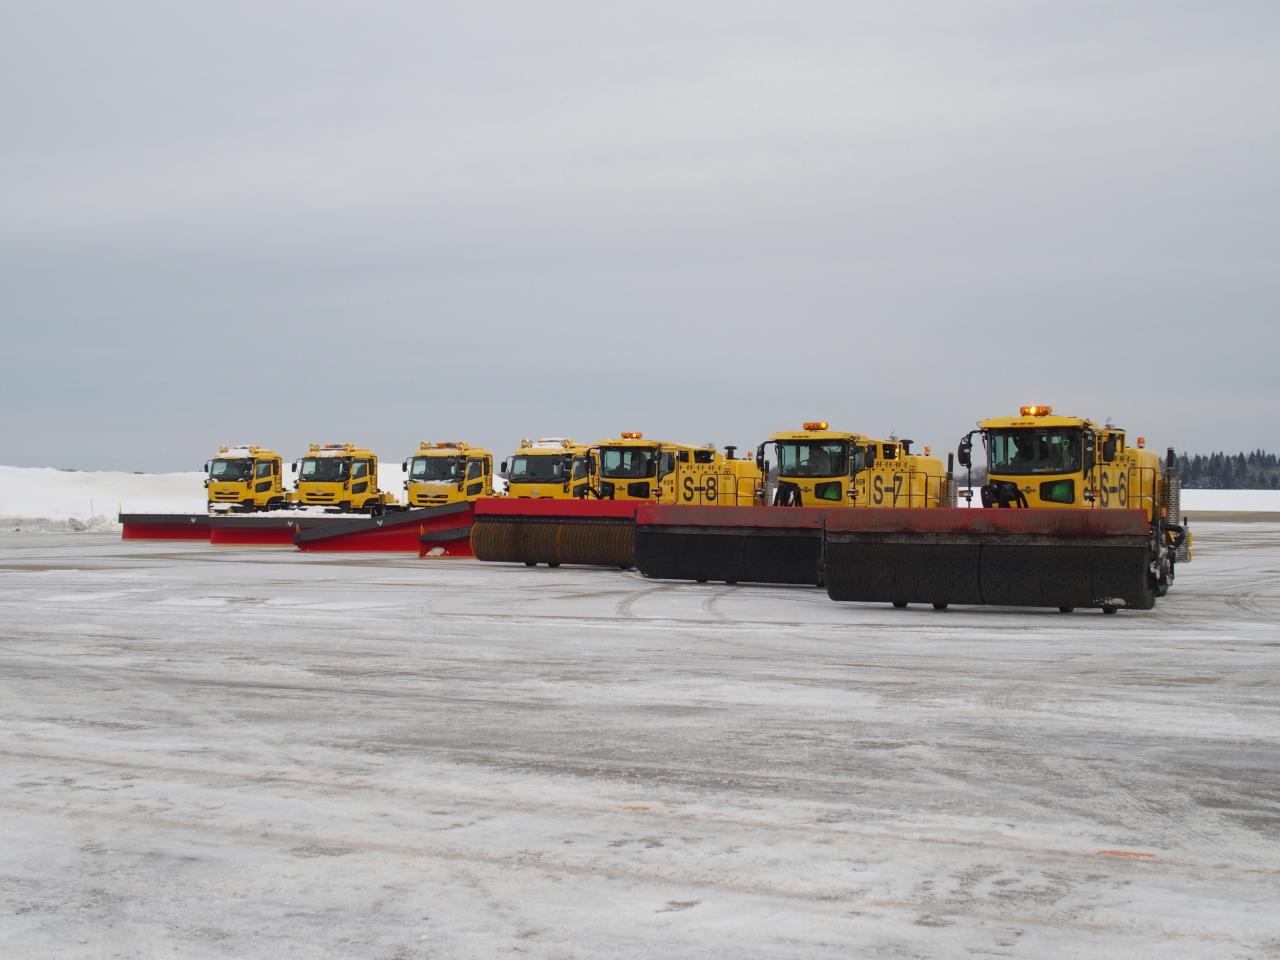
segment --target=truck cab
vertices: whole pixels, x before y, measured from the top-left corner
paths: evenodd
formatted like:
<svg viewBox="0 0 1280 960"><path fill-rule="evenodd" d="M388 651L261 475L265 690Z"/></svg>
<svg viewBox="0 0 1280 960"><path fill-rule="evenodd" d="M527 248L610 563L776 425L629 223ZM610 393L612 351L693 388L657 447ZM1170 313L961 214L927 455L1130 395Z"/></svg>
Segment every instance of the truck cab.
<svg viewBox="0 0 1280 960"><path fill-rule="evenodd" d="M777 483L771 503L780 506L870 507L936 507L954 504L954 493L941 461L931 456L927 446L923 455L910 453L911 440L879 440L860 434L831 430L827 421L804 422L800 431L777 432L757 448L757 462L763 474L767 475L766 447L773 446L777 457Z"/></svg>
<svg viewBox="0 0 1280 960"><path fill-rule="evenodd" d="M962 441L958 454L961 466L971 466L973 435L980 435L986 452L988 476L980 491L983 507L1143 509L1153 521L1160 510L1161 465L1159 455L1145 449L1145 438L1138 438L1137 446L1129 446L1125 429L1072 416L1056 416L1051 407L1043 405L1022 406L1017 417L985 419Z"/></svg>
<svg viewBox="0 0 1280 960"><path fill-rule="evenodd" d="M417 451L403 462L402 468L406 475L404 483L408 505L412 507L442 506L446 504L471 501L493 495L492 453L462 441L442 441L433 443L424 440Z"/></svg>
<svg viewBox="0 0 1280 960"><path fill-rule="evenodd" d="M506 496L524 499L568 499L585 496L590 483L587 447L568 438L540 438L534 442L523 438L519 448L508 461L503 461L500 469L507 482Z"/></svg>
<svg viewBox="0 0 1280 960"><path fill-rule="evenodd" d="M1165 461L1146 447L1145 438L1138 437L1135 445L1129 446L1125 429L1079 417L1055 415L1050 405L1022 405L1017 417L986 419L962 439L956 456L961 466L971 471L973 438L980 435L986 453L987 481L979 489L983 508L1027 508L1143 510L1151 531L1150 580L1155 596L1164 596L1174 577L1174 565L1192 560L1192 535L1181 514L1179 481L1174 470L1174 450L1169 448Z"/></svg>
<svg viewBox="0 0 1280 960"><path fill-rule="evenodd" d="M349 443L323 445L312 443L305 456L292 465L297 476L294 500L302 506L321 506L342 512L366 511L375 515L398 505L393 495L378 490L378 458L372 451Z"/></svg>
<svg viewBox="0 0 1280 960"><path fill-rule="evenodd" d="M217 455L205 465L208 508L247 511L276 509L285 505L289 497L283 489L282 460L278 453L255 445L243 444L233 446L221 445Z"/></svg>
<svg viewBox="0 0 1280 960"><path fill-rule="evenodd" d="M760 472L753 460L736 458L732 446L723 455L712 445L696 447L646 439L638 432L624 432L616 439L600 441L588 453L594 494L601 499L654 501L659 503L709 506L730 505L750 505L757 500L761 486Z"/></svg>

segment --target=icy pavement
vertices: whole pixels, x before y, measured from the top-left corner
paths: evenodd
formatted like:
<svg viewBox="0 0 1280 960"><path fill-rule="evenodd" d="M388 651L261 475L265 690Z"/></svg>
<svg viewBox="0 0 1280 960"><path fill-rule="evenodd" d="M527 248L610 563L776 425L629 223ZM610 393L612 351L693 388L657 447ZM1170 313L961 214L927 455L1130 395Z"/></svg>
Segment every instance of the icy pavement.
<svg viewBox="0 0 1280 960"><path fill-rule="evenodd" d="M655 583L627 573L140 542L89 534L0 534L0 957L717 957L1280 957L1280 526L1199 526L1196 559L1153 613L945 611L834 604L816 590Z"/></svg>

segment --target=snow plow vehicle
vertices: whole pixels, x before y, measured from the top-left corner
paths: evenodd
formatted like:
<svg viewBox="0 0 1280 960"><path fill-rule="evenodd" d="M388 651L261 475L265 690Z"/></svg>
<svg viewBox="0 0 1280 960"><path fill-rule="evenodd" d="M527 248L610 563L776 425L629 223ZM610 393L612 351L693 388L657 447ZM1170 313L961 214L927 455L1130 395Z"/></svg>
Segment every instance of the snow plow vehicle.
<svg viewBox="0 0 1280 960"><path fill-rule="evenodd" d="M293 463L292 468L297 475L293 503L300 506L322 506L338 512L367 512L373 515L401 508L393 494L380 491L378 484L378 457L369 450L349 443L323 445L312 443L304 457Z"/></svg>
<svg viewBox="0 0 1280 960"><path fill-rule="evenodd" d="M654 578L706 581L790 583L821 586L824 520L827 511L849 512L849 508L908 509L938 508L955 505L955 485L941 461L929 455L912 454L910 440L879 440L860 434L831 430L827 421L809 421L798 431L776 432L756 449L756 465L760 476L769 476L768 447L775 448L778 475L772 497L763 493L757 506L725 511L706 511L661 507L645 509L637 518L636 565L643 574Z"/></svg>
<svg viewBox="0 0 1280 960"><path fill-rule="evenodd" d="M754 461L735 457L736 447L726 447L723 454L712 445L697 447L647 439L640 432L625 432L616 438L602 441L585 450L586 483L571 485L578 498L551 503L510 497L477 502L471 543L477 559L504 562L522 562L527 565L572 563L630 568L634 563L636 508L647 503L682 504L719 508L757 503L763 492L762 476Z"/></svg>
<svg viewBox="0 0 1280 960"><path fill-rule="evenodd" d="M925 601L940 609L954 603L1054 607L1066 612L1078 607L1100 608L1107 614L1122 608L1149 609L1171 586L1176 564L1190 560L1190 534L1181 519L1179 487L1171 448L1164 463L1138 439L1136 446L1127 446L1125 430L1077 417L1055 416L1050 406L1022 406L1019 416L984 420L961 441L956 459L971 472L974 437L979 435L986 451L987 479L979 490L982 508L923 511L898 510L828 513L826 524L824 565L828 595L837 600L892 602L896 606Z"/></svg>
<svg viewBox="0 0 1280 960"><path fill-rule="evenodd" d="M417 452L403 462L402 468L406 473L405 487L408 506L413 507L432 507L472 501L493 495L492 454L486 450L471 446L463 441L442 441L434 443L422 441Z"/></svg>
<svg viewBox="0 0 1280 960"><path fill-rule="evenodd" d="M573 499L588 496L591 480L587 447L570 439L569 438L540 438L536 441L522 440L519 448L508 461L503 461L500 466L501 473L507 479L506 496L521 499Z"/></svg>
<svg viewBox="0 0 1280 960"><path fill-rule="evenodd" d="M283 489L282 458L277 452L249 444L231 446L221 445L217 455L205 465L208 508L212 512L216 510L241 511L247 512L278 509L288 505L292 496Z"/></svg>

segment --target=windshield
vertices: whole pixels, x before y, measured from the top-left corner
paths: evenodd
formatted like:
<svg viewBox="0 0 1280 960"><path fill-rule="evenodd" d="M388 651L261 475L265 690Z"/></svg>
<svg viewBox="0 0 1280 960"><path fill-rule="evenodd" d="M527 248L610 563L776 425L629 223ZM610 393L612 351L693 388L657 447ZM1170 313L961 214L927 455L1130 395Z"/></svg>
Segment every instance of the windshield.
<svg viewBox="0 0 1280 960"><path fill-rule="evenodd" d="M350 458L327 457L323 458L315 458L309 457L302 460L299 475L300 481L308 481L329 482L346 480L350 469Z"/></svg>
<svg viewBox="0 0 1280 960"><path fill-rule="evenodd" d="M646 479L654 476L656 463L656 449L643 447L601 447L600 452L600 475L608 479Z"/></svg>
<svg viewBox="0 0 1280 960"><path fill-rule="evenodd" d="M841 440L780 442L777 445L779 466L778 475L785 477L823 477L844 476L848 474L848 442Z"/></svg>
<svg viewBox="0 0 1280 960"><path fill-rule="evenodd" d="M428 482L439 481L448 481L457 482L463 478L463 457L416 457L412 459L409 476L411 480Z"/></svg>
<svg viewBox="0 0 1280 960"><path fill-rule="evenodd" d="M990 474L1057 474L1078 472L1081 468L1081 433L1079 429L1066 428L1052 429L1029 429L987 430L986 438L988 446L988 468Z"/></svg>
<svg viewBox="0 0 1280 960"><path fill-rule="evenodd" d="M536 482L547 483L562 482L566 477L565 471L566 463L570 458L562 454L552 454L548 455L526 455L513 457L509 478L510 482Z"/></svg>
<svg viewBox="0 0 1280 960"><path fill-rule="evenodd" d="M210 469L210 479L220 481L236 481L248 479L250 472L252 461L247 459L217 459L212 462Z"/></svg>

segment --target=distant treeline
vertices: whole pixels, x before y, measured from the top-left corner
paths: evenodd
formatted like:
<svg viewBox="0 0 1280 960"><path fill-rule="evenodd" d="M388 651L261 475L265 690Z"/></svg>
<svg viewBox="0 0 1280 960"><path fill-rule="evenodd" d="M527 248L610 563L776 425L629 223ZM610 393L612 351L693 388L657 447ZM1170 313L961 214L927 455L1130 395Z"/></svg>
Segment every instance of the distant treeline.
<svg viewBox="0 0 1280 960"><path fill-rule="evenodd" d="M1182 480L1184 488L1215 489L1280 489L1280 463L1276 453L1268 453L1260 449L1247 453L1241 452L1233 455L1220 452L1209 454L1183 455L1177 456L1177 471Z"/></svg>

